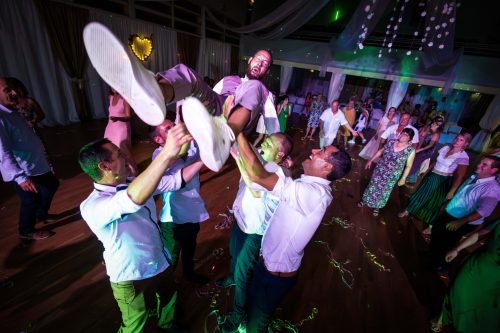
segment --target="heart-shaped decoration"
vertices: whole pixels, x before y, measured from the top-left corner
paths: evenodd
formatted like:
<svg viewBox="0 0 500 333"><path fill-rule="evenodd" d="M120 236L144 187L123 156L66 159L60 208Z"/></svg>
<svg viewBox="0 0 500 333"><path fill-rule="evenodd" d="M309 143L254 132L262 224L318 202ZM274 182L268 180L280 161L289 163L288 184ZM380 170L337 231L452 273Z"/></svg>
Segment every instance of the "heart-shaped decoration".
<svg viewBox="0 0 500 333"><path fill-rule="evenodd" d="M152 53L153 49L153 43L151 37L153 36L147 37L140 37L138 34L134 34L129 37L129 42L128 44L132 52L138 59L142 61L146 61Z"/></svg>

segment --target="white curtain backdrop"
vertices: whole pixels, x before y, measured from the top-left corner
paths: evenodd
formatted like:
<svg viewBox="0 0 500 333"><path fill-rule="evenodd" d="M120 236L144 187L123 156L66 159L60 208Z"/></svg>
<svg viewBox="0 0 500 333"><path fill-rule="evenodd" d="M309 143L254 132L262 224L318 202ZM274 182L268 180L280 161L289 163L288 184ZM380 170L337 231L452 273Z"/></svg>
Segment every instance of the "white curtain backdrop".
<svg viewBox="0 0 500 333"><path fill-rule="evenodd" d="M339 96L341 91L342 91L345 81L346 75L341 73L332 73L332 74L328 91L328 104L330 105L332 101L336 100Z"/></svg>
<svg viewBox="0 0 500 333"><path fill-rule="evenodd" d="M492 131L498 126L500 125L500 95L496 95L492 102L490 104L485 114L479 123L481 130L474 137L470 144L471 149L477 152L482 152L486 150L490 143Z"/></svg>
<svg viewBox="0 0 500 333"><path fill-rule="evenodd" d="M409 84L408 82L394 81L393 81L391 85L387 100L387 103L385 112L386 114L390 107L399 107L399 106L406 94Z"/></svg>
<svg viewBox="0 0 500 333"><path fill-rule="evenodd" d="M286 94L288 88L292 77L293 71L293 67L291 66L283 66L282 64L281 68L280 77L280 95L282 95Z"/></svg>
<svg viewBox="0 0 500 333"><path fill-rule="evenodd" d="M236 27L227 25L221 21L209 10L204 8L209 19L217 25L225 29L239 33L248 33L257 32L275 26L272 30L261 36L268 39L277 39L285 37L299 28L306 23L330 1L326 0L288 0L282 2L282 4L273 11L269 13L264 17L246 26Z"/></svg>
<svg viewBox="0 0 500 333"><path fill-rule="evenodd" d="M75 109L71 88L71 82L64 69L52 51L50 41L45 29L40 19L36 8L32 0L2 0L0 4L0 76L7 77L16 77L24 83L33 97L38 101L46 115L46 117L41 124L50 126L63 125L80 121Z"/></svg>
<svg viewBox="0 0 500 333"><path fill-rule="evenodd" d="M202 76L208 76L217 82L225 76L230 75L231 50L231 46L228 44L210 39L200 39L200 45L197 66L197 72Z"/></svg>
<svg viewBox="0 0 500 333"><path fill-rule="evenodd" d="M177 35L175 31L169 30L162 26L142 21L135 20L122 16L91 10L88 20L100 22L106 26L127 46L130 35L135 34L142 36L152 37L153 45L153 52L147 61L143 62L144 66L155 73L168 69L178 63L177 54ZM108 113L108 87L96 72L89 62L86 72L86 89L93 117L98 118L107 117Z"/></svg>

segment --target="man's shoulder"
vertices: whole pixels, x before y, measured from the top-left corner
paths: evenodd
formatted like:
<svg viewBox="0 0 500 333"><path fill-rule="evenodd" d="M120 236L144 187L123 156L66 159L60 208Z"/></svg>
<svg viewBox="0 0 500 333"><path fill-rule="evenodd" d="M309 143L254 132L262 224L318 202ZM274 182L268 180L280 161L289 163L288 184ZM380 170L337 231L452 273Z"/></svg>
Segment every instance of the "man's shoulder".
<svg viewBox="0 0 500 333"><path fill-rule="evenodd" d="M225 82L223 83L230 82L240 83L244 81L240 76L236 75L230 75L223 77L223 79L219 82Z"/></svg>

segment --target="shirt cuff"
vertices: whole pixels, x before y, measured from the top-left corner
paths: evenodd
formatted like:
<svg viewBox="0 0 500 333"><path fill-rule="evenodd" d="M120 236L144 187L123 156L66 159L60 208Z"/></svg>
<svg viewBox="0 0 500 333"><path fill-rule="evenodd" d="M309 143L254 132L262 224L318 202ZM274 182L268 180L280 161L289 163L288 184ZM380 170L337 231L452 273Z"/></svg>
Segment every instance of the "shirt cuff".
<svg viewBox="0 0 500 333"><path fill-rule="evenodd" d="M128 214L137 212L143 205L136 204L130 197L128 194L127 190L123 190L116 193L116 202L119 202L121 207L122 207L122 214L124 213L128 213Z"/></svg>
<svg viewBox="0 0 500 333"><path fill-rule="evenodd" d="M15 182L19 185L24 182L28 180L30 178L23 174L21 175L16 176L14 180L15 180Z"/></svg>

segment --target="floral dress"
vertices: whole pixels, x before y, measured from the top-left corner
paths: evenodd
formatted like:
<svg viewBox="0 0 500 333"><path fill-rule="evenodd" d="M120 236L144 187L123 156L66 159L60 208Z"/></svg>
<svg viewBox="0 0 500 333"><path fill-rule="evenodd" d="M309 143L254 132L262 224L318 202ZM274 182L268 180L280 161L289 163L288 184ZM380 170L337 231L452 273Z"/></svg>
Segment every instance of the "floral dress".
<svg viewBox="0 0 500 333"><path fill-rule="evenodd" d="M316 128L319 126L320 118L321 114L323 110L323 105L322 103L318 103L314 100L313 102L310 109L310 113L308 121L307 127L312 128Z"/></svg>
<svg viewBox="0 0 500 333"><path fill-rule="evenodd" d="M363 195L363 202L371 208L377 208L377 209L385 207L394 186L399 179L405 167L407 159L414 150L414 148L410 145L406 148L398 152L394 150L396 140L390 140L384 147L383 154L379 160L368 185Z"/></svg>

